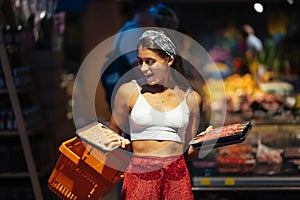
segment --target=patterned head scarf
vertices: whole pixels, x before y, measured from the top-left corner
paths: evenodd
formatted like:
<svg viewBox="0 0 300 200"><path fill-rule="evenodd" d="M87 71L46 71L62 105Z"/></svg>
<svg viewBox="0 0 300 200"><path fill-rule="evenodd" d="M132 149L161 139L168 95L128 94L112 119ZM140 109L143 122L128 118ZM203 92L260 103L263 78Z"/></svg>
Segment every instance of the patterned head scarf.
<svg viewBox="0 0 300 200"><path fill-rule="evenodd" d="M163 33L158 31L150 30L146 30L139 39L140 40L144 38L149 38L155 42L155 44L156 44L165 52L173 59L175 58L176 52L176 48L174 44L169 37L168 37Z"/></svg>

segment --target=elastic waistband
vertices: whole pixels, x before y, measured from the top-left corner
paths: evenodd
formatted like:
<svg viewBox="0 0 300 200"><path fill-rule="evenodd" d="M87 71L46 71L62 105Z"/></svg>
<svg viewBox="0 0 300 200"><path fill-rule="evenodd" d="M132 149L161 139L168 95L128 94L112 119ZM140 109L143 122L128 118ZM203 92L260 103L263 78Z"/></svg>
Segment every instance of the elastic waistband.
<svg viewBox="0 0 300 200"><path fill-rule="evenodd" d="M135 159L142 159L146 161L147 160L152 160L167 161L175 161L175 160L184 158L184 156L182 155L176 155L164 157L154 156L148 156L136 155L134 153L132 158Z"/></svg>

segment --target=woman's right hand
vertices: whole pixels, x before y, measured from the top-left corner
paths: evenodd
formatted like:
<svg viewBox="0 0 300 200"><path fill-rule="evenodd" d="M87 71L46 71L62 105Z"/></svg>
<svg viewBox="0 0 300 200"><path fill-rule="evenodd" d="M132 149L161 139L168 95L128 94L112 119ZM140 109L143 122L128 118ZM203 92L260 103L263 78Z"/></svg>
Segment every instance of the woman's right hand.
<svg viewBox="0 0 300 200"><path fill-rule="evenodd" d="M103 137L104 135L103 141L104 145L108 146L110 148L120 147L124 149L130 144L130 141L127 139L123 137L109 129L105 129L104 127L103 132Z"/></svg>

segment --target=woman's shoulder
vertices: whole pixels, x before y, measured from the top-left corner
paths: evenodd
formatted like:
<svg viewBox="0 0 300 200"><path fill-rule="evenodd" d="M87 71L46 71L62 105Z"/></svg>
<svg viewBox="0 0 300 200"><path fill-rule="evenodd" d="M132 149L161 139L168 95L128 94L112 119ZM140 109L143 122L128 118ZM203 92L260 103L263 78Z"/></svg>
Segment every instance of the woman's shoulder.
<svg viewBox="0 0 300 200"><path fill-rule="evenodd" d="M126 83L125 83L121 85L118 91L118 92L127 94L129 91L129 95L131 91L132 93L137 87L135 81L131 81Z"/></svg>
<svg viewBox="0 0 300 200"><path fill-rule="evenodd" d="M126 83L125 83L121 85L117 93L117 99L120 99L118 100L122 105L122 102L132 108L135 103L138 96L138 87L139 87L136 81L131 81Z"/></svg>
<svg viewBox="0 0 300 200"><path fill-rule="evenodd" d="M202 101L201 95L195 90L193 89L189 89L187 96L187 102L189 106L194 107L192 106L197 106L201 105Z"/></svg>
<svg viewBox="0 0 300 200"><path fill-rule="evenodd" d="M121 85L118 91L118 95L120 96L120 95L124 97L130 97L135 90L137 90L137 83L135 81L131 81L126 83L125 83Z"/></svg>

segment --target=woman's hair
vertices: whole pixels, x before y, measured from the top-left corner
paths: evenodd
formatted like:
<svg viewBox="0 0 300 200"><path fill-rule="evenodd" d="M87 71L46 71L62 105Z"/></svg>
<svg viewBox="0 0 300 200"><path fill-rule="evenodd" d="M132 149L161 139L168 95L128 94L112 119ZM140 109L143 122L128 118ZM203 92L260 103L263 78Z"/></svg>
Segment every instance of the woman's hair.
<svg viewBox="0 0 300 200"><path fill-rule="evenodd" d="M183 62L182 61L181 57L177 55L177 49L174 43L165 33L160 30L159 31L155 30L148 30L151 31L155 34L153 35L147 35L147 31L142 34L138 44L138 48L140 48L140 47L149 49L156 53L159 56L164 59L170 57L174 60L171 66L171 68L176 69L171 71L175 71L175 70L184 76ZM161 46L162 42L162 37L164 38L163 39L168 38L166 39L168 40L163 40L163 45L168 47L165 48ZM166 43L171 42L171 45ZM170 54L169 48L170 49L172 49ZM146 32L146 36L144 36L145 34Z"/></svg>

